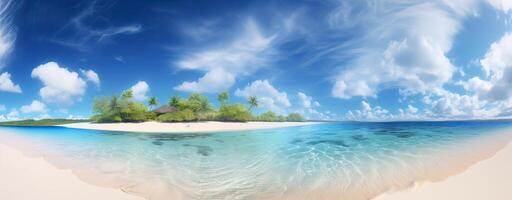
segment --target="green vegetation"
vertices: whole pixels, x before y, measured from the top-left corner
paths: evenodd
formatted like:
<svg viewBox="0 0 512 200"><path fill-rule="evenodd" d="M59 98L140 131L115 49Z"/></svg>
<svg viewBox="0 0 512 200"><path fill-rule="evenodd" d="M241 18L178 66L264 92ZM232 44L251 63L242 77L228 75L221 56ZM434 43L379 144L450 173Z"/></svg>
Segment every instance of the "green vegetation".
<svg viewBox="0 0 512 200"><path fill-rule="evenodd" d="M66 124L82 122L86 122L89 120L82 120L62 119L46 119L36 120L31 119L27 120L12 121L4 122L0 122L0 126L49 126Z"/></svg>
<svg viewBox="0 0 512 200"><path fill-rule="evenodd" d="M229 96L228 92L223 92L217 95L217 99L221 106L217 109L212 105L207 97L199 93L193 93L187 98L182 98L178 96L174 96L170 98L167 105L160 107L158 112L152 111L158 104L157 97L150 97L147 103L148 107L144 103L133 100L133 91L127 90L118 96L106 97L100 97L96 98L93 106L93 114L92 121L101 123L106 122L139 122L153 120L164 122L179 122L202 121L230 121L243 122L255 120L260 121L304 121L303 117L297 113L292 113L286 117L278 115L271 111L268 111L256 117L252 116L252 110L260 105L257 97L252 96L247 99L248 106L241 104L228 104Z"/></svg>
<svg viewBox="0 0 512 200"><path fill-rule="evenodd" d="M218 95L217 99L220 103L221 106L224 106L228 100L229 98L229 93L226 91L223 92L219 94Z"/></svg>
<svg viewBox="0 0 512 200"><path fill-rule="evenodd" d="M299 113L290 113L286 118L287 121L297 122L301 122L305 120L304 119Z"/></svg>
<svg viewBox="0 0 512 200"><path fill-rule="evenodd" d="M167 113L159 116L156 118L158 121L165 122L175 122L192 121L197 119L193 111L189 109L184 109L186 110L180 110L176 112L171 113Z"/></svg>
<svg viewBox="0 0 512 200"><path fill-rule="evenodd" d="M268 121L270 122L279 121L279 116L275 113L271 111L266 111L268 112L263 113L255 118L257 119L255 120L260 121Z"/></svg>
<svg viewBox="0 0 512 200"><path fill-rule="evenodd" d="M132 100L133 94L131 90L127 90L122 94L120 99L116 96L110 97L100 97L95 100L93 107L93 111L94 115L91 119L96 122L140 122L149 120L155 117L151 114L150 114L147 107L143 103L137 102Z"/></svg>
<svg viewBox="0 0 512 200"><path fill-rule="evenodd" d="M220 111L219 109L218 119L221 121L228 121L245 122L250 120L253 118L251 114L247 109L246 107L240 104L232 104L234 105L229 105L221 106Z"/></svg>
<svg viewBox="0 0 512 200"><path fill-rule="evenodd" d="M156 97L151 97L148 102L148 103L150 107L150 109L151 111L154 107L158 105L158 101Z"/></svg>
<svg viewBox="0 0 512 200"><path fill-rule="evenodd" d="M255 107L258 107L259 105L259 101L258 103L257 97L253 96L252 96L248 98L248 104L250 105L249 110L249 111L253 111L251 110Z"/></svg>

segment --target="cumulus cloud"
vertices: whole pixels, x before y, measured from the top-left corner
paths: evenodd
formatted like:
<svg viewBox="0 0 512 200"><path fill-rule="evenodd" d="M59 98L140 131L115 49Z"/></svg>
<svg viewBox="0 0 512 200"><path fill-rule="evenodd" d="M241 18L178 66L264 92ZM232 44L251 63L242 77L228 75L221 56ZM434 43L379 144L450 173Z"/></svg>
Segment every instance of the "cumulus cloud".
<svg viewBox="0 0 512 200"><path fill-rule="evenodd" d="M435 119L430 115L425 114L427 113L420 112L420 109L409 104L404 108L399 108L397 113L393 114L392 112L387 109L383 108L380 106L372 106L369 102L365 101L361 101L359 109L349 110L345 115L345 120L364 121L403 121L420 120ZM428 113L431 114L430 110Z"/></svg>
<svg viewBox="0 0 512 200"><path fill-rule="evenodd" d="M149 85L144 81L140 81L135 84L135 85L130 88L132 90L133 94L133 98L138 101L144 101L148 98L146 95L149 90Z"/></svg>
<svg viewBox="0 0 512 200"><path fill-rule="evenodd" d="M11 109L11 110L8 114L4 115L0 115L0 121L7 121L18 120L19 118L18 119L19 112L15 109Z"/></svg>
<svg viewBox="0 0 512 200"><path fill-rule="evenodd" d="M418 112L418 108L415 107L411 105L409 105L407 106L407 110L409 113L413 113L413 114Z"/></svg>
<svg viewBox="0 0 512 200"><path fill-rule="evenodd" d="M256 96L261 106L262 107L271 110L275 112L281 113L285 112L285 109L291 106L287 93L279 91L275 88L266 80L257 80L246 86L244 89L238 89L235 91L235 95L241 97L247 98L251 96Z"/></svg>
<svg viewBox="0 0 512 200"><path fill-rule="evenodd" d="M480 93L484 93L486 98L493 100L501 100L508 99L512 94L510 88L512 85L512 33L506 33L501 39L493 43L485 55L480 61L483 70L487 76L488 80L473 79L473 82L479 86L484 88L480 90Z"/></svg>
<svg viewBox="0 0 512 200"><path fill-rule="evenodd" d="M385 121L392 120L394 116L386 109L383 108L379 106L372 107L371 104L366 101L361 101L360 105L360 109L352 110L350 110L346 113L345 118L346 120L365 121Z"/></svg>
<svg viewBox="0 0 512 200"><path fill-rule="evenodd" d="M462 19L473 13L475 1L464 0L454 4L449 1L413 1L409 2L395 1L384 4L375 4L369 3L365 4L364 13L348 13L349 17L359 18L358 24L367 31L360 37L361 43L354 51L347 51L355 57L340 73L335 79L332 94L335 97L346 99L356 96L375 96L382 89L388 87L398 87L409 93L424 93L428 91L439 89L450 80L456 69L445 54L450 51L455 34L460 30Z"/></svg>
<svg viewBox="0 0 512 200"><path fill-rule="evenodd" d="M94 83L95 85L99 87L100 85L100 79L98 75L95 71L91 70L88 70L80 69L80 72L85 76L86 80Z"/></svg>
<svg viewBox="0 0 512 200"><path fill-rule="evenodd" d="M273 47L274 35L267 36L263 34L258 25L252 20L247 20L244 25L244 30L227 45L197 52L189 55L178 61L175 65L182 70L191 70L204 72L204 75L196 81L187 81L175 87L176 90L194 92L218 92L230 88L240 76L248 75L267 65L276 54Z"/></svg>
<svg viewBox="0 0 512 200"><path fill-rule="evenodd" d="M12 92L17 93L21 93L22 91L20 86L16 84L13 83L11 79L11 74L7 72L3 72L5 73L0 74L0 91Z"/></svg>
<svg viewBox="0 0 512 200"><path fill-rule="evenodd" d="M307 96L307 95L301 92L298 92L297 95L299 98L301 106L305 108L309 108L313 106L319 106L319 103L317 102L313 102L313 98L311 96Z"/></svg>
<svg viewBox="0 0 512 200"><path fill-rule="evenodd" d="M333 113L329 112L322 112L317 109L321 106L319 102L314 100L313 97L309 96L303 92L299 92L298 91L297 96L299 100L299 108L295 111L301 114L307 119L317 119L330 120L338 118L336 117L338 116Z"/></svg>
<svg viewBox="0 0 512 200"><path fill-rule="evenodd" d="M85 92L86 88L86 82L75 72L68 70L67 68L61 67L55 62L48 62L48 63L40 65L32 70L31 76L40 80L45 85L40 89L39 93L43 101L51 103L57 103L63 105L69 105L73 104L76 100L80 101Z"/></svg>
<svg viewBox="0 0 512 200"><path fill-rule="evenodd" d="M10 0L2 0L0 3L0 69L4 67L6 58L12 50L14 46L14 43L16 39L16 33L11 21L12 17L13 4L16 3Z"/></svg>
<svg viewBox="0 0 512 200"><path fill-rule="evenodd" d="M488 0L489 4L495 8L499 10L501 10L506 13L510 12L512 9L512 1L508 0Z"/></svg>
<svg viewBox="0 0 512 200"><path fill-rule="evenodd" d="M31 104L22 106L20 109L21 112L24 113L45 113L46 111L46 105L40 101L34 100Z"/></svg>

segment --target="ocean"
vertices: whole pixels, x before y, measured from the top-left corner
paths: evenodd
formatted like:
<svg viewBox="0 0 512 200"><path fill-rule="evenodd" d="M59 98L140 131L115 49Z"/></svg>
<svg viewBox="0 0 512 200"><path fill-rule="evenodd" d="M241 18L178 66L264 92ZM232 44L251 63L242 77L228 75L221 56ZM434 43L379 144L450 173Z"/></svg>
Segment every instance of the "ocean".
<svg viewBox="0 0 512 200"><path fill-rule="evenodd" d="M21 150L28 156L42 157L59 168L70 169L84 181L96 185L119 188L126 192L156 200L173 199L331 199L363 200L370 199L385 192L403 189L417 182L438 181L462 171L473 164L492 156L512 139L512 121L453 121L444 122L337 122L295 127L231 132L183 134L120 132L75 129L59 127L0 127L0 142Z"/></svg>

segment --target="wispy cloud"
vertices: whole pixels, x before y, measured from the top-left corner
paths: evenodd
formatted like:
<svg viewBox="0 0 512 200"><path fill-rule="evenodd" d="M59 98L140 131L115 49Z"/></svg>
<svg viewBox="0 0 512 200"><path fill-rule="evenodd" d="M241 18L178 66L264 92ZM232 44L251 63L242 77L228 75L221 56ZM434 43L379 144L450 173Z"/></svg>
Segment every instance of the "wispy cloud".
<svg viewBox="0 0 512 200"><path fill-rule="evenodd" d="M16 38L16 31L12 22L12 13L15 6L15 2L8 0L2 0L0 3L0 69L4 67L7 57L14 47L14 45Z"/></svg>
<svg viewBox="0 0 512 200"><path fill-rule="evenodd" d="M181 91L202 92L216 92L224 90L231 87L235 82L238 77L250 74L259 69L267 66L276 55L276 51L273 47L276 36L264 34L254 20L250 19L244 23L243 31L229 42L227 46L223 46L205 50L201 50L186 56L175 64L180 70L190 70L201 71L206 73L196 81L186 81L174 88Z"/></svg>
<svg viewBox="0 0 512 200"><path fill-rule="evenodd" d="M379 90L391 86L399 87L410 93L423 93L427 91L438 90L451 79L456 68L449 60L446 55L451 49L455 34L461 29L461 21L473 13L471 6L476 5L473 1L465 0L456 5L446 3L442 1L427 2L419 1L404 2L400 1L393 1L385 4L371 3L366 3L364 8L365 12L354 10L346 11L350 16L339 16L343 18L352 17L357 18L361 27L365 33L361 35L359 45L352 61L344 67L336 78L332 92L333 96L346 99L355 96L375 96ZM331 23L342 23L348 19L339 19Z"/></svg>
<svg viewBox="0 0 512 200"><path fill-rule="evenodd" d="M125 35L138 33L142 30L142 26L139 24L133 24L118 26L114 25L98 27L93 23L87 23L94 20L89 19L97 19L101 17L99 13L103 7L96 1L93 1L84 9L73 18L71 19L69 23L58 32L49 40L62 45L80 49L82 50L86 48L88 43L98 43L109 39L117 35ZM102 20L109 22L106 18L102 18ZM70 31L74 34L69 34Z"/></svg>

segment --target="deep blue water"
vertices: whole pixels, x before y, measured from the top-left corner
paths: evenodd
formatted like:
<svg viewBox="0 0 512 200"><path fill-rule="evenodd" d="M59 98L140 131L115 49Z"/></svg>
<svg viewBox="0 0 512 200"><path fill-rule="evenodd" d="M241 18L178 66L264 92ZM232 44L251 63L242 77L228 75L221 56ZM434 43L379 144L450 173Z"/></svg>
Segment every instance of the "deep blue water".
<svg viewBox="0 0 512 200"><path fill-rule="evenodd" d="M510 139L504 130L512 127L512 123L504 121L467 121L457 122L328 123L297 127L235 132L184 134L158 134L85 130L56 127L0 127L0 141L24 150L28 154L34 156L44 156L53 164L63 168L70 168L82 178L94 184L113 186L152 199L339 199L367 199L387 190L406 187L415 181L423 181L447 175L457 169L466 167L492 154Z"/></svg>

